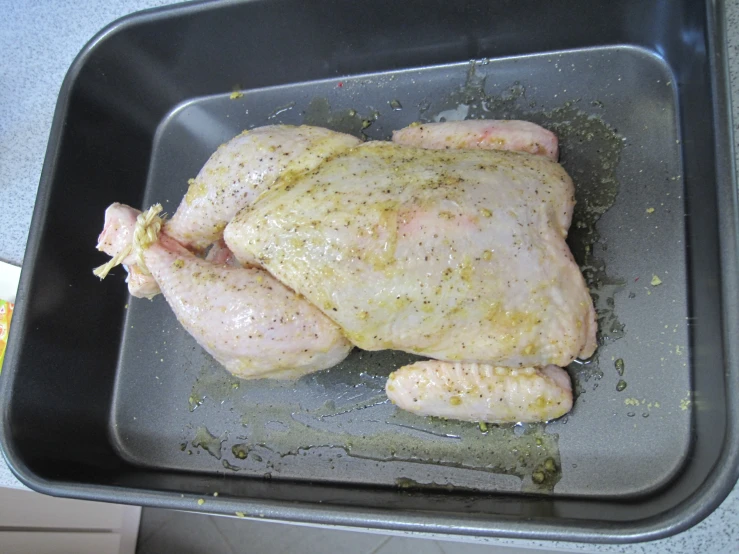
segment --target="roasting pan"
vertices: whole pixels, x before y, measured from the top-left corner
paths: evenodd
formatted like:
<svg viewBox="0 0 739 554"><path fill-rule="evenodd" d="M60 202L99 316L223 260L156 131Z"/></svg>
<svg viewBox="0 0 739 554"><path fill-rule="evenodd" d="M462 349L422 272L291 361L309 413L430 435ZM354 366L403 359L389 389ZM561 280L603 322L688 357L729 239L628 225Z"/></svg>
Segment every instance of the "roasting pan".
<svg viewBox="0 0 739 554"><path fill-rule="evenodd" d="M640 541L677 533L701 520L722 501L737 480L739 434L737 430L737 230L721 3L706 1L385 1L278 0L194 3L143 12L117 21L99 33L76 58L61 88L36 204L2 381L2 446L10 468L28 487L52 495L300 522L448 534L611 542ZM382 394L385 376L413 357L397 352L355 352L339 366L289 384L267 381L240 382L228 376L180 327L161 296L151 302L128 297L121 270L101 283L90 272L106 258L94 249L106 206L115 201L143 208L158 201L172 214L191 179L217 146L246 128L275 123L321 125L373 139L387 139L391 131L412 122L469 118L521 118L539 122L561 136L562 162L576 182L578 206L569 241L596 299L602 336L596 358L569 367L577 393L575 409L566 417L546 425L480 426L399 414Z"/></svg>

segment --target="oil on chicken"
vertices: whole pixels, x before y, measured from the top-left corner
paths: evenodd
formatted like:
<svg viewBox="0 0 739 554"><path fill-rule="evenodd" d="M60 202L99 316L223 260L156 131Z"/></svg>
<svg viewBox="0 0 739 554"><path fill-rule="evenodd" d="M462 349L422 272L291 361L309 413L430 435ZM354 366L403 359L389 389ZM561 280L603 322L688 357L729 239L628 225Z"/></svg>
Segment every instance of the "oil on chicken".
<svg viewBox="0 0 739 554"><path fill-rule="evenodd" d="M125 265L130 294L150 298L161 292L186 330L228 371L241 378L292 379L339 364L354 346L367 350L397 349L430 358L401 368L389 375L385 393L399 408L423 415L494 423L548 421L568 413L573 403L570 379L561 366L594 353L597 320L588 289L566 243L575 203L573 182L558 162L557 136L539 126L523 121L465 121L413 125L395 132L391 141L362 142L351 136L317 127L267 126L244 132L219 148L192 181L173 218L164 221L159 204L142 213L121 203L109 206L97 247L113 258L94 272L102 279L114 265Z"/></svg>

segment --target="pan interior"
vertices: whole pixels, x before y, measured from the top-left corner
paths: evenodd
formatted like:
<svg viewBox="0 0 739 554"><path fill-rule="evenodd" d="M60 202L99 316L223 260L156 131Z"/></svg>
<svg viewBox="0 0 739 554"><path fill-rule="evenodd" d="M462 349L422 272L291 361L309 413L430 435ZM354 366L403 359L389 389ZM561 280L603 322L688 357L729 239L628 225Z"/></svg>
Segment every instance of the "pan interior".
<svg viewBox="0 0 739 554"><path fill-rule="evenodd" d="M589 363L569 367L578 395L572 414L546 425L488 426L417 417L397 411L383 393L385 376L416 357L400 352L353 352L340 366L292 382L240 381L230 376L184 331L161 296L152 302L129 298L109 431L119 455L139 466L210 474L438 489L452 486L472 490L608 497L640 496L665 484L679 471L689 451L691 420L685 213L676 84L668 64L644 49L618 46L443 65L251 90L239 94L200 97L178 105L161 121L155 136L143 207L159 201L173 214L191 179L218 146L243 130L269 124L314 124L378 140L388 139L392 131L416 121L521 118L543 124L560 136L561 162L576 182L578 206L569 241L590 285L598 309L601 334L597 356Z"/></svg>

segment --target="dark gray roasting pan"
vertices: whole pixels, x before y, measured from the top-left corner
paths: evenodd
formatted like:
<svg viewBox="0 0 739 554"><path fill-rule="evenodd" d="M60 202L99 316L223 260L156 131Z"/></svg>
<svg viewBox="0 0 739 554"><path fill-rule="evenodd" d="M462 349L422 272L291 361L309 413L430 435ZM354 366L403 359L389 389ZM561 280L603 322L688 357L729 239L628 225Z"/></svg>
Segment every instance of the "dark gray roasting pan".
<svg viewBox="0 0 739 554"><path fill-rule="evenodd" d="M737 480L737 206L732 164L722 5L711 1L385 1L277 0L194 3L132 15L112 24L93 39L73 63L60 93L37 200L2 382L2 448L12 470L31 488L53 495L301 522L449 534L610 542L638 541L666 536L696 524L721 502ZM107 259L94 248L106 205L118 200L141 208L160 201L171 215L194 175L216 147L244 129L274 123L322 125L378 140L412 121L518 117L540 123L560 135L563 164L576 181L578 206L569 240L595 297L602 336L596 358L569 367L578 396L569 416L546 425L480 426L399 414L382 394L385 376L413 357L397 352L355 352L339 366L292 383L235 381L211 360L180 327L164 301L129 298L120 269L101 284L90 271Z"/></svg>

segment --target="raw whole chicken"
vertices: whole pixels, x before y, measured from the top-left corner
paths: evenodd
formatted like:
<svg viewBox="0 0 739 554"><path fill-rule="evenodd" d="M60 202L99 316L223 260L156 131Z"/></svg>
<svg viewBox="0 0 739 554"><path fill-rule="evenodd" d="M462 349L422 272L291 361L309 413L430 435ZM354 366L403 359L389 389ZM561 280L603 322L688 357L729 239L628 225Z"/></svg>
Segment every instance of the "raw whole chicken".
<svg viewBox="0 0 739 554"><path fill-rule="evenodd" d="M572 408L572 394L568 374L560 368L577 357L588 358L595 350L595 312L583 278L565 242L575 203L572 181L557 162L557 138L531 122L471 121L414 125L394 133L393 141L361 143L353 137L314 127L269 126L246 132L219 148L199 173L172 219L165 223L153 209L143 214L119 204L109 207L98 247L114 258L95 272L102 277L118 262L127 267L129 287L133 295L150 297L161 290L185 328L228 370L242 377L292 378L337 364L353 345L370 350L394 348L435 358L394 371L385 387L389 398L400 407L419 414L488 422L542 421L559 417Z"/></svg>

